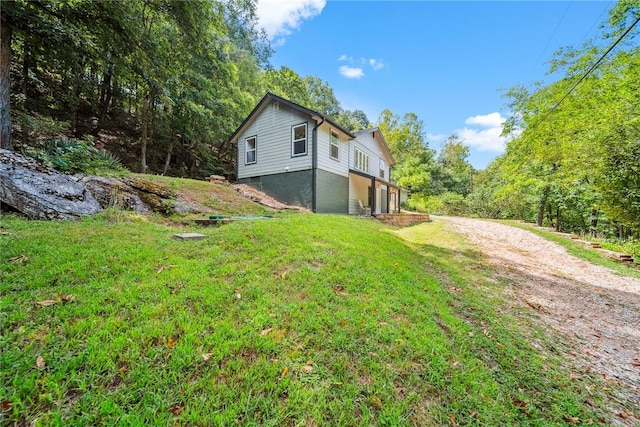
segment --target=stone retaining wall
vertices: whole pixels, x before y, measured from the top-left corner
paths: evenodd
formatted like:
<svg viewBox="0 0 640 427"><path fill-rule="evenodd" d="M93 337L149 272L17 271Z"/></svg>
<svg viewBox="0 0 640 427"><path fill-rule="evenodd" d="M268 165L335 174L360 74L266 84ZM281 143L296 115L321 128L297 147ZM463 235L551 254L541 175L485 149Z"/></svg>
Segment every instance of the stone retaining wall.
<svg viewBox="0 0 640 427"><path fill-rule="evenodd" d="M424 222L430 222L429 214L378 214L374 217L378 220L383 222L387 224L398 226L408 226Z"/></svg>

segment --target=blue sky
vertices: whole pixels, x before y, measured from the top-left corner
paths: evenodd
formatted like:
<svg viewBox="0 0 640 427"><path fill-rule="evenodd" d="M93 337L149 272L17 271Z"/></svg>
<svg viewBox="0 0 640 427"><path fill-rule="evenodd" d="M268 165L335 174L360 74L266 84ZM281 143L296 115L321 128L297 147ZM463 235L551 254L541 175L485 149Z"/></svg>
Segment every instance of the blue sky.
<svg viewBox="0 0 640 427"><path fill-rule="evenodd" d="M454 133L458 134L470 148L470 163L480 170L504 150L504 140L500 137L501 123L509 113L505 108L504 90L518 84L528 85L535 81L548 80L546 63L561 46L578 46L599 33L599 25L607 19L608 11L615 3L607 1L539 1L535 2L515 1L355 1L295 0L258 0L258 14L262 25L269 35L275 52L271 59L273 67L288 66L301 76L314 75L329 83L344 109L363 109L374 123L382 110L388 109L399 116L412 111L423 121L430 147L438 149L445 138Z"/></svg>

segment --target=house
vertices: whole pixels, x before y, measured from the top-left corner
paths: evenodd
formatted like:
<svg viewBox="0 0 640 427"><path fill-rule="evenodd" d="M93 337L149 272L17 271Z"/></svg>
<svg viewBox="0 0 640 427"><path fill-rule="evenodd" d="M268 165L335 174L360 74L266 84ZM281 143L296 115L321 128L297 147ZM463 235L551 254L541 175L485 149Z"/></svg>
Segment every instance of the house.
<svg viewBox="0 0 640 427"><path fill-rule="evenodd" d="M362 206L369 208L372 215L400 211L400 187L391 182L390 174L394 161L382 134L377 128L351 133L324 115L268 92L230 138L237 149L237 182L251 186L286 204L304 207L319 213L340 213L359 214L364 212Z"/></svg>

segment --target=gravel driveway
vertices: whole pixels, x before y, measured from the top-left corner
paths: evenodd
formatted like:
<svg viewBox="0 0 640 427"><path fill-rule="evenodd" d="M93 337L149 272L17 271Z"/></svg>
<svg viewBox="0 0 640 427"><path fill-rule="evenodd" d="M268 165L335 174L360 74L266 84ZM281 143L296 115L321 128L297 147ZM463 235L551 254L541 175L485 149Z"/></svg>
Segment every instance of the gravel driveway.
<svg viewBox="0 0 640 427"><path fill-rule="evenodd" d="M628 413L618 417L618 421L628 425L640 425L640 384L640 280L622 276L607 268L595 265L568 254L564 248L525 230L493 222L474 219L453 217L435 217L445 221L456 231L466 236L496 267L500 274L509 278L517 298L543 323L565 334L571 349L568 356L589 370L600 373L605 380L614 382L622 386L620 397L628 408L635 408L634 414Z"/></svg>

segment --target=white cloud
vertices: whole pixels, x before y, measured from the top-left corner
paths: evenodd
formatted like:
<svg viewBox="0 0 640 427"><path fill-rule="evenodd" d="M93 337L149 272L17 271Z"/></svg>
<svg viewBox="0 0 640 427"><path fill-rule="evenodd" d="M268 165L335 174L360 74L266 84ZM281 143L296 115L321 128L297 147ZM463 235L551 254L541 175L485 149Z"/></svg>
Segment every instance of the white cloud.
<svg viewBox="0 0 640 427"><path fill-rule="evenodd" d="M343 65L339 67L339 71L342 76L349 78L360 78L365 75L363 69L364 66L369 66L375 71L379 70L385 66L382 60L371 59L361 58L357 61L352 57L342 54L338 59L339 62L345 62L350 65Z"/></svg>
<svg viewBox="0 0 640 427"><path fill-rule="evenodd" d="M506 138L501 136L503 123L507 120L499 113L495 112L485 115L479 115L471 117L465 120L465 124L475 127L465 127L461 129L457 129L455 132L464 142L467 145L481 151L500 152L504 151L506 143Z"/></svg>
<svg viewBox="0 0 640 427"><path fill-rule="evenodd" d="M484 127L501 127L506 119L502 117L500 113L496 112L485 115L479 115L467 118L464 124L471 125L478 125Z"/></svg>
<svg viewBox="0 0 640 427"><path fill-rule="evenodd" d="M373 68L374 71L376 71L384 67L384 63L382 61L374 59L369 59L368 61L369 65Z"/></svg>
<svg viewBox="0 0 640 427"><path fill-rule="evenodd" d="M257 7L257 14L260 26L264 28L270 40L277 39L275 45L284 44L284 37L291 34L293 30L299 29L303 21L310 19L321 13L326 4L326 0L258 0Z"/></svg>
<svg viewBox="0 0 640 427"><path fill-rule="evenodd" d="M362 68L355 67L351 67L347 65L342 65L339 69L340 74L347 78L360 78L364 76L364 72L363 72Z"/></svg>

